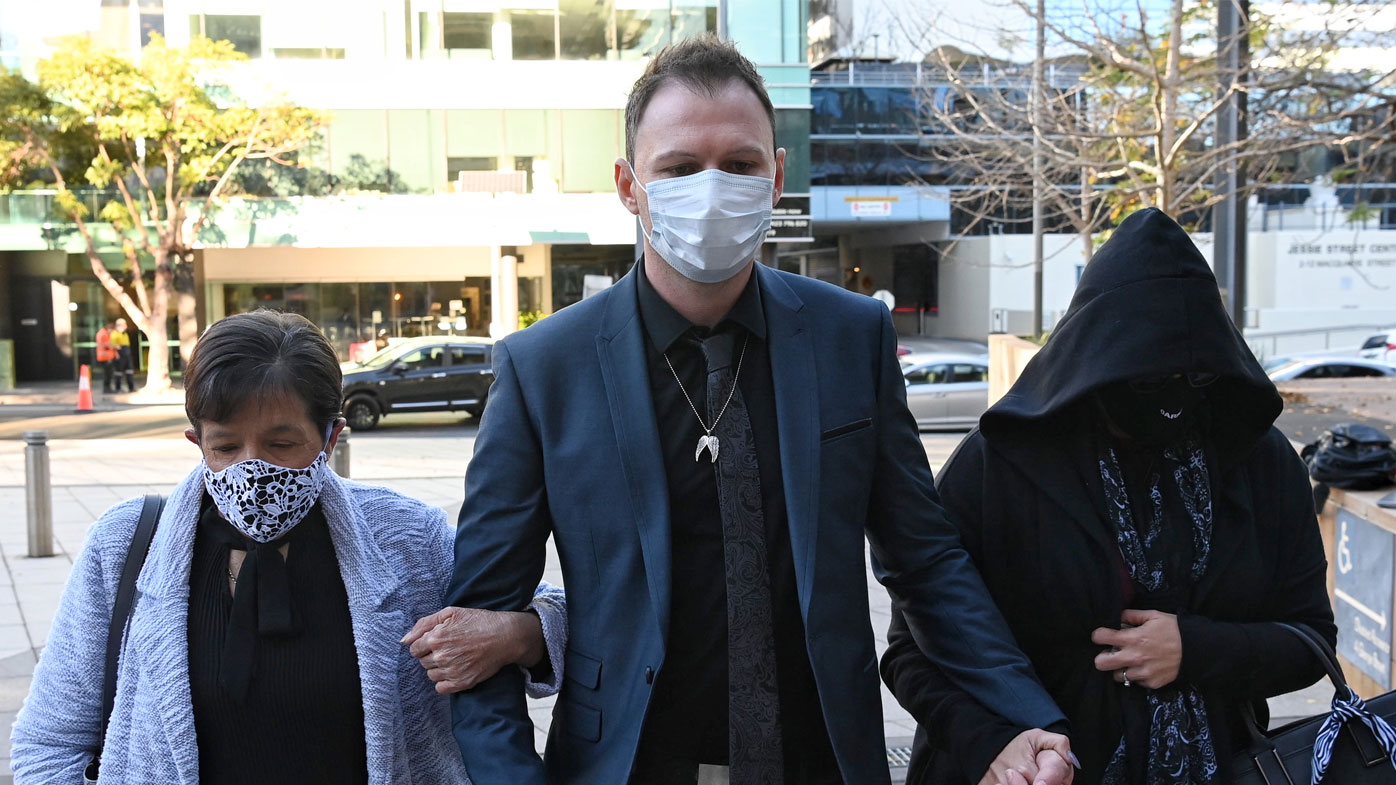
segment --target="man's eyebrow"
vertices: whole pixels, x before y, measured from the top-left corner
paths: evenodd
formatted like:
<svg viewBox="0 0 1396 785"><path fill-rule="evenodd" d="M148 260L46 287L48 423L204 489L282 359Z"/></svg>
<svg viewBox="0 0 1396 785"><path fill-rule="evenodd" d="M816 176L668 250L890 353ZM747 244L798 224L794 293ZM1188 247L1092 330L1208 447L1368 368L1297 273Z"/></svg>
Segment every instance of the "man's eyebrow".
<svg viewBox="0 0 1396 785"><path fill-rule="evenodd" d="M655 156L656 160L662 160L680 158L694 158L698 157L695 153L679 149L667 150Z"/></svg>
<svg viewBox="0 0 1396 785"><path fill-rule="evenodd" d="M768 151L758 146L750 145L723 152L723 156L727 158L738 156L765 155ZM700 157L695 153L680 149L672 149L663 152L655 156L655 160L694 158Z"/></svg>

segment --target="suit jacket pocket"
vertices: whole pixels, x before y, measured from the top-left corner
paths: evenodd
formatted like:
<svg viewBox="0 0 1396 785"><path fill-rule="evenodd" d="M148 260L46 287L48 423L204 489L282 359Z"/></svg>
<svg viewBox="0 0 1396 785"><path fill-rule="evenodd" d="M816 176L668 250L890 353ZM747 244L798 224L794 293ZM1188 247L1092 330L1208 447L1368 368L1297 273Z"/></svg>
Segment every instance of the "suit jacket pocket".
<svg viewBox="0 0 1396 785"><path fill-rule="evenodd" d="M850 434L858 432L871 427L873 420L870 418L864 418L825 431L820 435L821 442L828 442Z"/></svg>
<svg viewBox="0 0 1396 785"><path fill-rule="evenodd" d="M600 741L602 728L602 714L600 710L572 701L567 701L559 707L563 715L566 731L570 734L586 741L595 743Z"/></svg>
<svg viewBox="0 0 1396 785"><path fill-rule="evenodd" d="M593 690L598 689L601 673L602 661L596 658L568 647L565 653L564 660L564 679L569 679L584 687Z"/></svg>

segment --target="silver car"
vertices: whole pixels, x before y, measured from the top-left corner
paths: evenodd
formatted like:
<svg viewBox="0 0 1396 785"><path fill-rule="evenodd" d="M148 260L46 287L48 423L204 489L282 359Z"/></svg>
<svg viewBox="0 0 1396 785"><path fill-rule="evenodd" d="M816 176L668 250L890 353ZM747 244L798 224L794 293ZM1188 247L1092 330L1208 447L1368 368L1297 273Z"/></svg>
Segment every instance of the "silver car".
<svg viewBox="0 0 1396 785"><path fill-rule="evenodd" d="M1267 374L1273 382L1293 380L1375 377L1389 377L1396 376L1396 367L1382 362L1350 357L1309 357L1305 358L1295 358L1284 364L1268 369Z"/></svg>
<svg viewBox="0 0 1396 785"><path fill-rule="evenodd" d="M906 355L900 359L907 388L908 405L920 429L945 428L972 428L988 406L988 355L945 353L922 353Z"/></svg>

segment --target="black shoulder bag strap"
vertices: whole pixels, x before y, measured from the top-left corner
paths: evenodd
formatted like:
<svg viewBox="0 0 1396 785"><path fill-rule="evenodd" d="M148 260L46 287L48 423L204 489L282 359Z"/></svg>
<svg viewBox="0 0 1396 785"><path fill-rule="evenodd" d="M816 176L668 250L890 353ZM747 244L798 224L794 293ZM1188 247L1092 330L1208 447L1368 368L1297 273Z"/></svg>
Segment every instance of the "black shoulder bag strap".
<svg viewBox="0 0 1396 785"><path fill-rule="evenodd" d="M102 750L115 701L119 659L125 630L134 604L137 579L145 562L166 500L160 494L145 495L140 518L128 549L119 581L107 637L105 659L102 716L97 750L84 773L85 783L97 783Z"/></svg>

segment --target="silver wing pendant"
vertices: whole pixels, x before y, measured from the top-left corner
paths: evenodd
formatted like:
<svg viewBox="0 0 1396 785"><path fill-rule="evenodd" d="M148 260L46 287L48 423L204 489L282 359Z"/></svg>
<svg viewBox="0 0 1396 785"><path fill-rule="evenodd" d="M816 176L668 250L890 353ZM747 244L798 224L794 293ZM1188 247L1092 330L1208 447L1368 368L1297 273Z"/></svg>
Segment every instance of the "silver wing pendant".
<svg viewBox="0 0 1396 785"><path fill-rule="evenodd" d="M709 450L712 463L715 463L718 457L719 445L718 437L710 435L704 435L699 438L695 454L695 461L699 460L702 454L705 449Z"/></svg>

